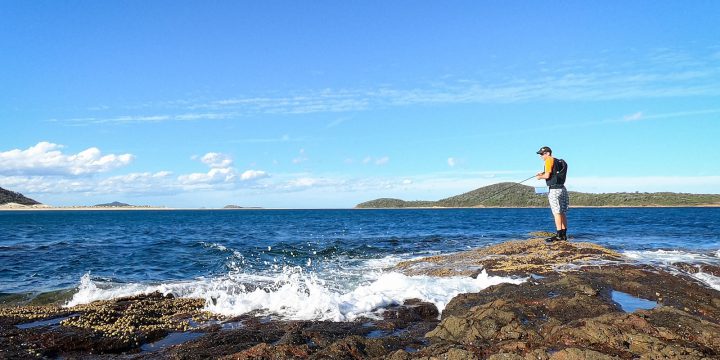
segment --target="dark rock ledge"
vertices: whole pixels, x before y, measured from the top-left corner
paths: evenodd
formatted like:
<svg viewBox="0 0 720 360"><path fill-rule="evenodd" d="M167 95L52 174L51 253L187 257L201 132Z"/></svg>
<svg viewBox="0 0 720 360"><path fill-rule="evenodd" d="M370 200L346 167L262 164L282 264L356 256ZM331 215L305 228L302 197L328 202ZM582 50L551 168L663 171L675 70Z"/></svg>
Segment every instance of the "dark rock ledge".
<svg viewBox="0 0 720 360"><path fill-rule="evenodd" d="M409 274L456 275L476 276L483 268L487 273L528 277L521 285L503 284L490 287L478 293L462 294L451 300L439 318L434 305L414 300L386 309L383 319L360 319L354 322L286 321L248 314L232 319L218 319L202 311L203 301L196 299L180 299L154 294L89 304L68 309L53 307L9 307L0 309L0 358L133 359L394 359L711 359L720 359L720 293L685 275L697 267L682 264L672 270L635 264L610 250L588 243L561 243L548 245L539 239L504 243L483 249L398 264L395 270ZM624 302L638 297L647 310L632 310ZM719 269L711 266L703 271L710 273Z"/></svg>

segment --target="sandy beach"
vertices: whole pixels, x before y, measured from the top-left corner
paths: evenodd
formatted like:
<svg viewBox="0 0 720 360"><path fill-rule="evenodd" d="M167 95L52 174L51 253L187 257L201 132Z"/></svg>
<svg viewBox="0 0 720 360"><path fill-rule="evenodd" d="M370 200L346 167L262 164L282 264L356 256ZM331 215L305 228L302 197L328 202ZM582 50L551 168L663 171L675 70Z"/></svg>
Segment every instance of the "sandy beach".
<svg viewBox="0 0 720 360"><path fill-rule="evenodd" d="M0 211L10 211L14 210L27 211L47 211L70 210L101 210L105 211L110 210L179 210L179 209L157 206L126 206L122 207L100 206L54 206L42 204L36 205L25 205L13 203L9 203L0 205Z"/></svg>

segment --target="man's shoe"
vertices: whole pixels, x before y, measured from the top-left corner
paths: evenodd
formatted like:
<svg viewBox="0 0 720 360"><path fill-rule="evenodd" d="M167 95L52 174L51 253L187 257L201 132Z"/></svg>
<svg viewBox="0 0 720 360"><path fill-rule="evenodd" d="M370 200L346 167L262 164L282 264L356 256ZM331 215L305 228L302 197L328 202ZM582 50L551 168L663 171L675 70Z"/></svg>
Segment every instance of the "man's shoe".
<svg viewBox="0 0 720 360"><path fill-rule="evenodd" d="M549 243L558 241L562 241L562 237L561 239L560 237L556 235L545 239L546 242Z"/></svg>

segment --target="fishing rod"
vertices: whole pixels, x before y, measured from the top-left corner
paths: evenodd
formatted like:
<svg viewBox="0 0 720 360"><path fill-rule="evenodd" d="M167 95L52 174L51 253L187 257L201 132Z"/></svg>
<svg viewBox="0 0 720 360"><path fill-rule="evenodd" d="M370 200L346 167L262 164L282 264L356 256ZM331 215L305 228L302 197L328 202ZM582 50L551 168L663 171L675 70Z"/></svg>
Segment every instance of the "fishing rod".
<svg viewBox="0 0 720 360"><path fill-rule="evenodd" d="M519 182L516 182L509 186L501 190L496 192L490 196L483 199L478 202L479 205L483 202L495 197L496 196L506 191L531 179L537 177L534 175L530 177Z"/></svg>

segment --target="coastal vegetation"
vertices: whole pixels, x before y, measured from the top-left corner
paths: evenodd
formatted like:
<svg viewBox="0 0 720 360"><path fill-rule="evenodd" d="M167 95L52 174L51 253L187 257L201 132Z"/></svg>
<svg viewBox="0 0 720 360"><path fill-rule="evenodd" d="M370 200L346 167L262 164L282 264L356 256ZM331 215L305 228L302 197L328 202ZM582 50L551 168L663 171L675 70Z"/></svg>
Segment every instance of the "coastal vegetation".
<svg viewBox="0 0 720 360"><path fill-rule="evenodd" d="M20 193L11 191L0 187L0 205L13 203L23 205L37 205L41 203L31 198L26 197Z"/></svg>
<svg viewBox="0 0 720 360"><path fill-rule="evenodd" d="M504 182L483 187L458 195L435 201L407 201L391 198L382 198L357 204L355 208L415 208L438 207L449 208L464 207L547 207L547 197L536 193L534 187L508 182ZM720 206L720 194L697 194L664 192L650 193L644 192L597 193L588 193L569 191L572 206L642 207L663 206Z"/></svg>

